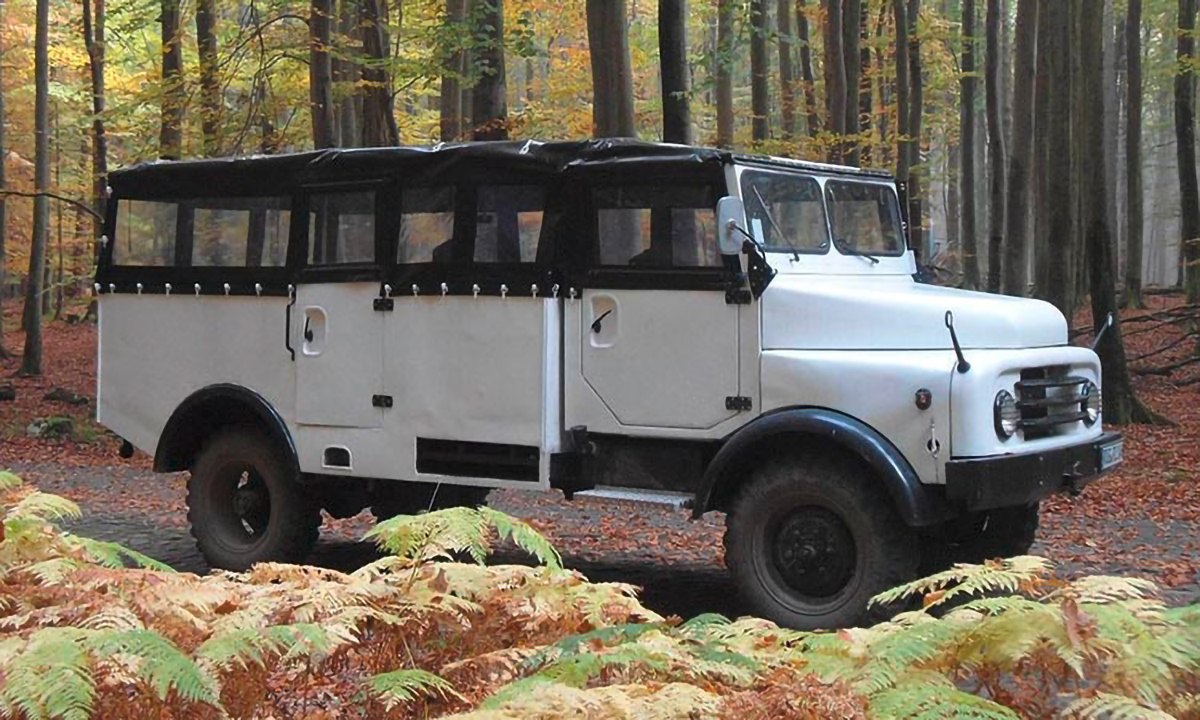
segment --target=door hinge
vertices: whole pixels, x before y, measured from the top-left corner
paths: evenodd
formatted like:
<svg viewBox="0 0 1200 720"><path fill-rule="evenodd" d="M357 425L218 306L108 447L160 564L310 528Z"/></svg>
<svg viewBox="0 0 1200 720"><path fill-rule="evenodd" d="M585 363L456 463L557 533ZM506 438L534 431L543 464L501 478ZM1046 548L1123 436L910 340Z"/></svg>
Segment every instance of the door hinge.
<svg viewBox="0 0 1200 720"><path fill-rule="evenodd" d="M385 312L390 312L394 310L394 298L375 298L373 302L374 311Z"/></svg>
<svg viewBox="0 0 1200 720"><path fill-rule="evenodd" d="M381 408L392 408L394 402L392 396L388 395L373 395L372 402L373 406Z"/></svg>
<svg viewBox="0 0 1200 720"><path fill-rule="evenodd" d="M727 305L748 305L752 303L752 293L747 289L727 289L725 295L725 301Z"/></svg>
<svg viewBox="0 0 1200 720"><path fill-rule="evenodd" d="M752 410L752 398L745 396L727 396L725 399L725 406L727 410L742 412Z"/></svg>

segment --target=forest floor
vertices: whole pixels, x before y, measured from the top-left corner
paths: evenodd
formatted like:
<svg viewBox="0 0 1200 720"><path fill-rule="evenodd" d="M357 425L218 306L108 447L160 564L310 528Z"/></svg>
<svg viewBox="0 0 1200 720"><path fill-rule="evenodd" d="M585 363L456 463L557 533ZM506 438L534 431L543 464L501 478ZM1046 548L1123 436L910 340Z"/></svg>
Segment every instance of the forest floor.
<svg viewBox="0 0 1200 720"><path fill-rule="evenodd" d="M17 392L16 401L0 402L0 469L11 469L41 489L69 497L81 505L85 515L71 529L100 539L120 541L184 571L207 571L187 532L183 475L154 475L148 458L140 454L127 461L117 458L117 438L94 422L96 332L94 326L51 323L45 330L45 375L40 378L18 378L19 357L0 360L0 387L10 383ZM1125 426L1126 462L1120 470L1087 488L1081 497L1056 496L1043 504L1039 539L1032 552L1049 557L1064 567L1064 575L1111 574L1141 576L1158 582L1172 604L1200 603L1200 383L1185 384L1200 374L1194 364L1174 376L1137 375L1135 383L1142 400L1174 422L1173 426ZM592 580L626 582L643 587L642 602L659 613L686 617L708 611L737 616L745 612L723 570L721 539L725 518L715 513L693 522L687 511L673 513L651 506L590 500L568 503L558 495L495 490L488 504L530 522L558 547L567 566L580 570ZM1131 360L1178 342L1172 349L1131 365L1136 368L1168 365L1186 358L1195 348L1177 324L1158 326L1150 318L1181 305L1177 297L1149 296L1150 309L1127 314L1128 353ZM373 547L358 540L372 522L367 513L348 520L328 520L310 563L346 570L376 558ZM63 438L30 438L26 429L34 420L68 416L73 422ZM9 351L19 350L21 337L11 329L15 318L9 315L5 339ZM497 562L522 562L517 552L501 550ZM61 400L44 399L54 389L66 391ZM64 399L72 393L80 395L78 406Z"/></svg>

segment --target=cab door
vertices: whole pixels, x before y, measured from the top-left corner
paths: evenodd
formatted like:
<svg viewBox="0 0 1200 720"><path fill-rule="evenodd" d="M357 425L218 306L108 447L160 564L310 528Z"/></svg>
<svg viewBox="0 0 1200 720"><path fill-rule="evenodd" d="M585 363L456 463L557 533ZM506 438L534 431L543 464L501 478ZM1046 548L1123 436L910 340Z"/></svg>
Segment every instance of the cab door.
<svg viewBox="0 0 1200 720"><path fill-rule="evenodd" d="M709 430L740 412L739 305L726 303L727 277L717 245L716 186L635 183L599 185L590 189L595 240L591 272L579 300L578 327L580 373L587 389L608 413L584 410L589 431L619 432L626 427Z"/></svg>
<svg viewBox="0 0 1200 720"><path fill-rule="evenodd" d="M380 273L376 265L376 191L370 188L313 192L308 195L308 257L296 287L291 315L292 345L296 362L296 419L300 425L351 428L380 428L385 404L382 394L382 313L375 311L374 302L378 296Z"/></svg>

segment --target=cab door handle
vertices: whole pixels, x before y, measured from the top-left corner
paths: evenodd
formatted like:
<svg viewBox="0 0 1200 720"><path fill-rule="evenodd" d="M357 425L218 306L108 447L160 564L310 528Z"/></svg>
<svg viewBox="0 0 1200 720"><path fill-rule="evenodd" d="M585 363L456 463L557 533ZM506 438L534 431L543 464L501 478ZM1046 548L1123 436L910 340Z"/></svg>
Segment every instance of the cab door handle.
<svg viewBox="0 0 1200 720"><path fill-rule="evenodd" d="M310 343L314 340L314 335L311 326L311 318L306 315L305 320L303 332L303 336L305 341Z"/></svg>
<svg viewBox="0 0 1200 720"><path fill-rule="evenodd" d="M602 331L602 321L611 314L615 308L609 308L594 320L591 325L591 329L593 333L598 334Z"/></svg>

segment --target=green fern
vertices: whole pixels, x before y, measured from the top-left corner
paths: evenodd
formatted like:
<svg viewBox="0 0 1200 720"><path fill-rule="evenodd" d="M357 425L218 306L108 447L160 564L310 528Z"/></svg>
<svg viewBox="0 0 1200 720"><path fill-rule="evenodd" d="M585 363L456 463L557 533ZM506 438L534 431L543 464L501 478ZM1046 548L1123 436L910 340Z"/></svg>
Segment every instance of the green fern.
<svg viewBox="0 0 1200 720"><path fill-rule="evenodd" d="M22 713L27 720L58 718L66 720L86 720L91 714L96 694L92 668L92 659L85 646L88 631L72 628L47 628L38 631L26 639L16 639L0 642L0 675L6 680L0 687L0 708L6 716L12 717Z"/></svg>
<svg viewBox="0 0 1200 720"><path fill-rule="evenodd" d="M549 541L525 522L485 506L478 509L482 516L498 533L501 540L509 538L520 548L535 557L539 563L556 570L562 568L561 556Z"/></svg>
<svg viewBox="0 0 1200 720"><path fill-rule="evenodd" d="M34 519L49 521L80 517L82 513L78 505L72 501L63 497L35 490L19 500L16 504L9 509L7 515L8 519Z"/></svg>
<svg viewBox="0 0 1200 720"><path fill-rule="evenodd" d="M478 564L484 564L492 546L492 537L495 533L502 539L511 538L516 545L530 553L542 564L554 569L561 569L561 557L548 540L526 523L489 508L468 508L462 507L443 510L412 516L397 516L379 523L366 533L363 539L371 540L387 552L410 561L420 563L438 559L448 559L455 553L466 553Z"/></svg>
<svg viewBox="0 0 1200 720"><path fill-rule="evenodd" d="M67 533L62 533L63 538L69 543L82 549L86 554L90 562L110 568L121 568L128 567L131 562L133 566L160 572L175 573L174 569L168 565L137 551L114 542L100 541Z"/></svg>
<svg viewBox="0 0 1200 720"><path fill-rule="evenodd" d="M174 691L185 700L217 706L218 692L214 682L189 656L185 654L172 642L156 632L144 629L94 632L85 643L96 655L107 656L121 653L139 658L138 675L150 685L160 700L166 700L170 692Z"/></svg>
<svg viewBox="0 0 1200 720"><path fill-rule="evenodd" d="M1020 715L1010 709L992 701L957 689L951 686L915 684L886 691L873 697L869 706L870 717L889 720L900 717L909 720L1020 720Z"/></svg>
<svg viewBox="0 0 1200 720"><path fill-rule="evenodd" d="M0 471L0 492L6 492L17 488L23 485L22 479L13 473L8 471Z"/></svg>
<svg viewBox="0 0 1200 720"><path fill-rule="evenodd" d="M385 708L390 711L400 706L411 702L421 696L439 695L445 698L462 698L449 682L437 675L421 669L401 669L372 676L368 680L368 687L371 694L384 704Z"/></svg>
<svg viewBox="0 0 1200 720"><path fill-rule="evenodd" d="M1101 692L1092 697L1081 698L1073 702L1064 709L1063 716L1082 720L1175 720L1173 716L1155 705L1146 704L1124 696Z"/></svg>

